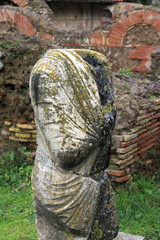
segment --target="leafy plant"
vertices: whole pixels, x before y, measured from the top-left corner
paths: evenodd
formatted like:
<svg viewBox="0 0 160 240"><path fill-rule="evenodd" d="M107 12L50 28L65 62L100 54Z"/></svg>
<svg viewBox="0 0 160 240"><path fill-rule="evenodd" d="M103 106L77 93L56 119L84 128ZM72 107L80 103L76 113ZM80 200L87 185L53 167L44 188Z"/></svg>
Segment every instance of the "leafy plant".
<svg viewBox="0 0 160 240"><path fill-rule="evenodd" d="M30 161L28 161L29 155L29 153L27 152L25 147L21 147L17 149L8 149L0 155L0 181L1 185L10 185L14 187L18 187L22 185L24 186L30 185L30 178L32 170L32 162Z"/></svg>
<svg viewBox="0 0 160 240"><path fill-rule="evenodd" d="M118 74L130 76L132 73L130 69L128 68L120 68L118 72Z"/></svg>

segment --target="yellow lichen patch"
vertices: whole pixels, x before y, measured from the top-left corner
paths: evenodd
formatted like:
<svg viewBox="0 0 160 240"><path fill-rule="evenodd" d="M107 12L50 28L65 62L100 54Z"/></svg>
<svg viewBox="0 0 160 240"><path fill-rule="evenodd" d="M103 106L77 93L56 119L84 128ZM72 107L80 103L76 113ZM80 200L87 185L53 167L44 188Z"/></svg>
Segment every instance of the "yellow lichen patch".
<svg viewBox="0 0 160 240"><path fill-rule="evenodd" d="M82 130L81 132L85 134L86 134L86 130Z"/></svg>
<svg viewBox="0 0 160 240"><path fill-rule="evenodd" d="M69 233L64 233L64 234L67 239L71 239L71 238L75 237L75 234Z"/></svg>
<svg viewBox="0 0 160 240"><path fill-rule="evenodd" d="M111 113L113 108L111 107L113 106L103 106L102 109L103 112L107 113Z"/></svg>
<svg viewBox="0 0 160 240"><path fill-rule="evenodd" d="M91 88L91 90L94 94L95 93L99 90L95 88Z"/></svg>
<svg viewBox="0 0 160 240"><path fill-rule="evenodd" d="M104 117L101 111L99 114L99 119L103 119Z"/></svg>
<svg viewBox="0 0 160 240"><path fill-rule="evenodd" d="M107 206L109 209L113 208L113 206L114 205L110 204Z"/></svg>
<svg viewBox="0 0 160 240"><path fill-rule="evenodd" d="M98 222L96 221L93 227L93 232L94 238L95 238L97 239L102 238L103 233L100 227L99 226Z"/></svg>

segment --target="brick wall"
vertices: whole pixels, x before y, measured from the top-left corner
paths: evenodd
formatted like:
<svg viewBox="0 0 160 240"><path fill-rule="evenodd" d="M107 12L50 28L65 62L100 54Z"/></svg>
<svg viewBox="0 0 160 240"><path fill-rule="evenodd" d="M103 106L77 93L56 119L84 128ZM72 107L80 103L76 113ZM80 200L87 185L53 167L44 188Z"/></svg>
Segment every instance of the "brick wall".
<svg viewBox="0 0 160 240"><path fill-rule="evenodd" d="M136 169L136 163L147 164L154 164L152 157L148 157L146 153L144 157L143 154L150 150L155 148L160 147L160 98L158 99L156 98L147 103L140 105L139 115L135 120L130 123L130 129L126 133L124 129L118 131L115 129L113 136L113 140L112 153L108 173L113 181L120 183L132 180L133 173L138 172L138 166ZM15 120L12 121L5 121L3 131L5 131L4 139L11 141L9 142L19 143L27 145L29 149L36 150L36 132L35 121Z"/></svg>
<svg viewBox="0 0 160 240"><path fill-rule="evenodd" d="M17 120L13 120L11 121L5 121L3 130L5 131L4 139L6 139L6 141L21 143L26 145L27 143L28 148L34 150L36 149L36 131L35 122L33 121Z"/></svg>
<svg viewBox="0 0 160 240"><path fill-rule="evenodd" d="M37 37L51 42L56 45L69 48L72 46L77 48L80 47L86 48L93 47L118 47L129 48L125 44L125 40L130 33L130 30L135 27L136 29L134 35L137 31L136 39L143 35L141 28L146 25L154 35L148 33L147 38L144 36L143 40L135 46L134 37L130 42L130 52L127 57L129 61L134 60L140 63L135 67L131 67L132 71L139 72L149 72L151 63L150 61L152 52L156 49L158 41L160 43L160 10L156 8L139 6L134 8L134 5L125 12L124 12L128 7L124 3L123 7L116 4L113 8L113 13L117 16L115 20L105 24L103 24L94 29L81 31L79 30L70 31L59 28L53 13L44 0L33 0L29 1L23 0L15 0L12 2L16 3L19 7L2 6L0 12L0 23L2 24L5 22L16 25L20 33ZM119 13L117 9L125 9ZM147 41L150 37L153 41ZM138 26L142 26L138 31ZM115 14L114 9L117 13Z"/></svg>
<svg viewBox="0 0 160 240"><path fill-rule="evenodd" d="M154 99L147 103L140 105L139 115L134 121L130 123L130 128L128 132L123 132L123 128L121 131L121 134L117 134L113 135L113 146L112 150L113 152L111 158L111 163L108 171L109 175L111 175L113 180L117 182L124 182L132 179L132 174L138 170L135 167L136 162L142 162L144 163L148 161L152 162L154 160L148 158L148 156L143 156L143 153L145 153L156 146L160 147L160 99Z"/></svg>

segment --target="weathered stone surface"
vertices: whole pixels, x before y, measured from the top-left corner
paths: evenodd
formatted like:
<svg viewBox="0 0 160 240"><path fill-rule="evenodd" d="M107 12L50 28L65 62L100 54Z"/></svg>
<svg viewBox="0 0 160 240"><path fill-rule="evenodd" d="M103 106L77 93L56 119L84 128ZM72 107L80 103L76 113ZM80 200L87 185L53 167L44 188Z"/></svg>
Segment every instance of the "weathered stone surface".
<svg viewBox="0 0 160 240"><path fill-rule="evenodd" d="M111 133L114 125L115 117L115 111L113 99L113 93L111 77L107 61L103 55L89 50L50 50L37 62L32 71L30 83L30 93L36 121L38 147L33 174L32 180L35 199L35 206L37 219L36 223L39 240L93 240L97 239L102 240L106 239L111 240L117 235L118 228L117 221L117 215L112 190L108 178L106 170L109 163L111 143Z"/></svg>
<svg viewBox="0 0 160 240"><path fill-rule="evenodd" d="M119 232L118 235L114 240L145 240L145 237L141 236L134 235L121 232Z"/></svg>

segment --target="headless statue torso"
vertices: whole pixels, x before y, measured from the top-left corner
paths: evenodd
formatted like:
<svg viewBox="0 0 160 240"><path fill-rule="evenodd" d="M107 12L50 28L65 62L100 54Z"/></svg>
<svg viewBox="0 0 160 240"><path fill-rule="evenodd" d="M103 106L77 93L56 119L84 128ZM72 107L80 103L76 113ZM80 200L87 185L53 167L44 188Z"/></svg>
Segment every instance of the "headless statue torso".
<svg viewBox="0 0 160 240"><path fill-rule="evenodd" d="M115 111L113 101L113 90L106 58L101 54L88 50L50 50L37 62L32 71L30 82L30 92L32 103L34 110L37 129L37 140L38 146L32 180L34 195L35 208L37 218L36 222L38 235L38 240L92 240L96 239L103 240L107 239L112 240L117 234L117 216L112 192L106 171L109 162L111 143L111 133L114 125L115 115Z"/></svg>

